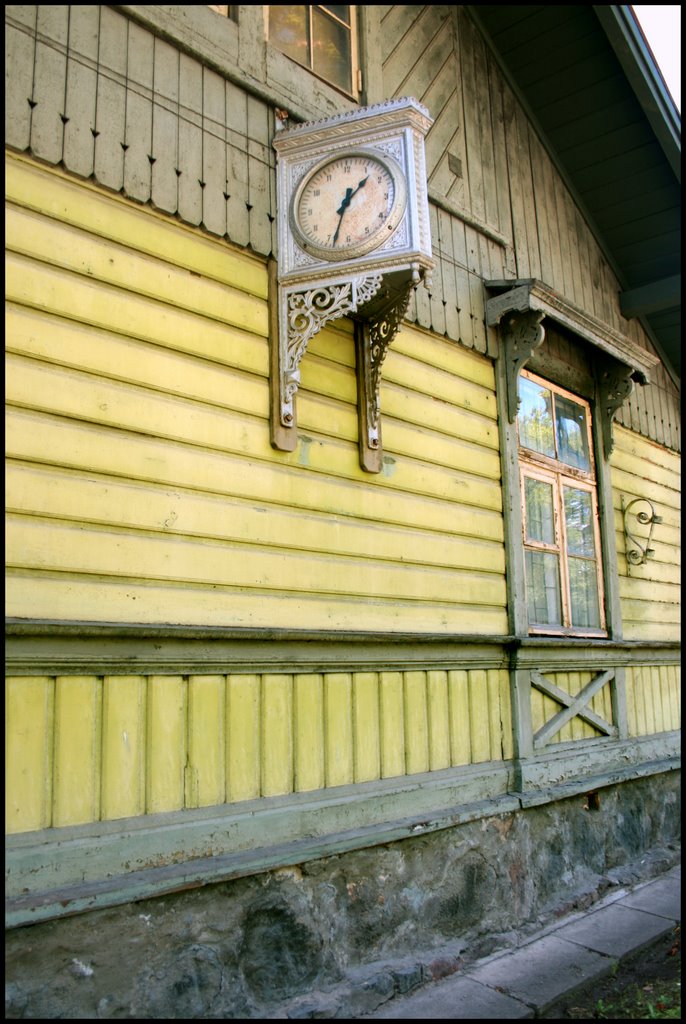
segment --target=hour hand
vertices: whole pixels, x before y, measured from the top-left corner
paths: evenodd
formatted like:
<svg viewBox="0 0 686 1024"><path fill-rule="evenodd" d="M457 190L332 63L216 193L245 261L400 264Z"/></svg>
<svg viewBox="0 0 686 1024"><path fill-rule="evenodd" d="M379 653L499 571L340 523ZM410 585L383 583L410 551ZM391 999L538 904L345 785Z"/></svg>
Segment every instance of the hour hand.
<svg viewBox="0 0 686 1024"><path fill-rule="evenodd" d="M353 194L354 194L354 190L351 188L346 188L346 194L340 206L336 212L338 215L342 216L349 204Z"/></svg>

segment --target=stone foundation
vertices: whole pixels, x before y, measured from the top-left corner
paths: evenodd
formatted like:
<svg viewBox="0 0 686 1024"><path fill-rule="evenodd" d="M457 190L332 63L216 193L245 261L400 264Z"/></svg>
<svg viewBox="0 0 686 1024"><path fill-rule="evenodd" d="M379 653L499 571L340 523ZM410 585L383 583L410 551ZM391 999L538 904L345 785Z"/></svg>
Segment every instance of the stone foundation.
<svg viewBox="0 0 686 1024"><path fill-rule="evenodd" d="M680 772L672 772L604 788L590 799L580 796L481 820L402 841L311 861L292 867L133 904L15 929L6 935L7 1018L195 1018L344 1017L370 1010L396 993L456 970L460 963L514 942L517 936L576 908L589 905L610 887L652 876L677 862L680 833Z"/></svg>

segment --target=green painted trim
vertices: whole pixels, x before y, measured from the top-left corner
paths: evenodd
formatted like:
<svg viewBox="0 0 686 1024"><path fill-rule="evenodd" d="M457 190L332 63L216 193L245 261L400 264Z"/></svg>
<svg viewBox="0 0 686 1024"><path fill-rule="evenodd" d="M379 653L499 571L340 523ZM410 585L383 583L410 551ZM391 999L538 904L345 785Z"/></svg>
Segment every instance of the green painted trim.
<svg viewBox="0 0 686 1024"><path fill-rule="evenodd" d="M574 763L584 773L576 777L560 771L561 763L569 760L569 751L529 759L523 767L529 784L525 792L513 791L514 775L512 763L470 767L305 794L249 802L239 805L22 834L8 838L6 861L6 927L15 927L239 878L324 857L415 837L469 822L567 798L604 786L674 770L680 766L677 753L679 736L675 733L629 743L585 743Z"/></svg>
<svg viewBox="0 0 686 1024"><path fill-rule="evenodd" d="M9 620L6 626L6 671L8 675L117 674L227 674L231 672L295 672L484 669L528 668L570 670L570 664L581 670L613 666L679 664L680 643L595 640L587 638L500 637L326 632L276 630L229 630L125 624L70 623Z"/></svg>

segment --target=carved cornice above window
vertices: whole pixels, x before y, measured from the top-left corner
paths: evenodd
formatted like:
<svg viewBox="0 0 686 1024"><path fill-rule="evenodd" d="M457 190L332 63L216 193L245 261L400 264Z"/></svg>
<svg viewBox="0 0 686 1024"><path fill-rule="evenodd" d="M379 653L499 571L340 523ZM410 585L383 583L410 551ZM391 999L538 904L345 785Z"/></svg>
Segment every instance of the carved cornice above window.
<svg viewBox="0 0 686 1024"><path fill-rule="evenodd" d="M485 285L491 296L486 303L486 324L495 327L508 312L539 312L557 322L607 354L630 368L633 379L642 384L649 383L651 370L660 362L657 357L636 345L633 341L613 328L578 308L548 286L535 279L507 281L486 281Z"/></svg>
<svg viewBox="0 0 686 1024"><path fill-rule="evenodd" d="M651 370L660 362L657 357L638 346L627 337L576 307L546 285L533 280L491 281L485 283L492 296L486 300L486 322L488 326L500 326L506 368L508 411L509 422L514 423L518 408L518 375L544 338L544 317L557 322L598 350L598 357L595 361L598 406L606 457L613 450L612 419L631 393L634 382L649 384Z"/></svg>

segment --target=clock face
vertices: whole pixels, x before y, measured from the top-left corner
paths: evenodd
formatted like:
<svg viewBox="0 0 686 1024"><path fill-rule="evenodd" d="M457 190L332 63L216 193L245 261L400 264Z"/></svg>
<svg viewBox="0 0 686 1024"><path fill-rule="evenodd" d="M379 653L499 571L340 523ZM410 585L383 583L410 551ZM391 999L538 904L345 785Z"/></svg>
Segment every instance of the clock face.
<svg viewBox="0 0 686 1024"><path fill-rule="evenodd" d="M297 242L304 250L321 259L335 261L356 258L376 248L389 238L398 226L405 210L407 193L403 172L397 162L388 156L362 150L343 152L323 160L307 173L296 190L291 209L291 225Z"/></svg>

